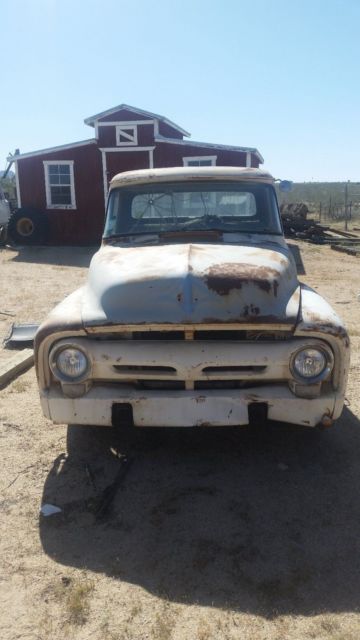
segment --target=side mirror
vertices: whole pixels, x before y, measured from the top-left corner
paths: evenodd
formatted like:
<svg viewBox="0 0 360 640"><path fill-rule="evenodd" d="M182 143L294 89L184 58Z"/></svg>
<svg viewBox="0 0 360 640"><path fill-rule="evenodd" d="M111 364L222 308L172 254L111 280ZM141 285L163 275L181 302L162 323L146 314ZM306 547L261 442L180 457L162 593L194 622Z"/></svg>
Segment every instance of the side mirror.
<svg viewBox="0 0 360 640"><path fill-rule="evenodd" d="M293 182L288 180L281 180L279 183L279 190L282 192L288 193L288 192L292 191L293 186Z"/></svg>

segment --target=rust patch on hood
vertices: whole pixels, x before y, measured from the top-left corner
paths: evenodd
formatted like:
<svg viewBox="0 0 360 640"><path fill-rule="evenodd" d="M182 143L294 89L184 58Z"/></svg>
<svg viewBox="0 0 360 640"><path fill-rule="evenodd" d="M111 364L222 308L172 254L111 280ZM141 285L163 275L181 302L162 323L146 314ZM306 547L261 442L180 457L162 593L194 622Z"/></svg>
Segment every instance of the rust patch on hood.
<svg viewBox="0 0 360 640"><path fill-rule="evenodd" d="M280 272L274 268L243 263L239 264L229 263L223 263L211 267L206 275L204 279L208 288L223 296L228 295L232 289L241 289L243 285L254 284L267 293L273 292L276 298L279 284Z"/></svg>

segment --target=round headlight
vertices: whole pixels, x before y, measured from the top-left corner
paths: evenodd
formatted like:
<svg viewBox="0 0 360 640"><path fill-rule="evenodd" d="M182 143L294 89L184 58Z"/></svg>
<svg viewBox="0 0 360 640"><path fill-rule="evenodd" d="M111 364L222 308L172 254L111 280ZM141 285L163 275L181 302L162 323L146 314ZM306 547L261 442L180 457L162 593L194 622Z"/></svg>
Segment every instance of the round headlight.
<svg viewBox="0 0 360 640"><path fill-rule="evenodd" d="M321 350L313 348L305 348L297 352L292 361L293 372L304 379L310 379L317 378L329 370L327 355Z"/></svg>
<svg viewBox="0 0 360 640"><path fill-rule="evenodd" d="M74 347L68 347L61 350L56 354L55 361L56 368L62 377L73 380L83 377L87 371L89 366L89 361L85 354L80 350Z"/></svg>

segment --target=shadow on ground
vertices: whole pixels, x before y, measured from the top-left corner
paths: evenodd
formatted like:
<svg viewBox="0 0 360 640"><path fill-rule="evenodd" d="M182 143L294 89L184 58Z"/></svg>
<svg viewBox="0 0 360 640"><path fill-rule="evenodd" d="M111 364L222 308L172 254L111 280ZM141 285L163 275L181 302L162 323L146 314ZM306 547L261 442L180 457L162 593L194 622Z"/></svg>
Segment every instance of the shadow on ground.
<svg viewBox="0 0 360 640"><path fill-rule="evenodd" d="M111 429L68 427L68 453L56 459L45 483L43 500L64 507L63 515L40 520L40 535L45 552L59 563L99 572L140 586L152 593L179 602L194 603L256 613L269 618L286 613L309 615L321 612L355 611L360 605L360 510L359 497L360 475L360 423L347 408L342 418L332 430L322 432L275 424L257 429L152 432L131 444ZM119 465L118 452L130 453L134 461L119 490L106 520L97 523L92 508L97 494L115 477Z"/></svg>
<svg viewBox="0 0 360 640"><path fill-rule="evenodd" d="M13 252L13 256L12 260L15 262L20 262L78 267L88 267L92 257L99 247L93 247L69 246L65 247L55 246L44 246L12 247L8 246L6 249Z"/></svg>
<svg viewBox="0 0 360 640"><path fill-rule="evenodd" d="M291 243L287 241L288 248L289 248L292 254L296 264L297 270L297 274L300 275L306 275L305 267L302 258L300 248L299 246Z"/></svg>

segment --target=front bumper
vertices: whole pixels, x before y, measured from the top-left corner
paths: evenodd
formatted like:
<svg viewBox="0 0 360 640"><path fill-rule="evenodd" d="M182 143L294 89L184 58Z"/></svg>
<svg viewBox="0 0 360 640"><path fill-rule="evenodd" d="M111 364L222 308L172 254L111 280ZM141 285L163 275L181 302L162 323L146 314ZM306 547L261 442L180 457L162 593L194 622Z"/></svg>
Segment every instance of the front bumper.
<svg viewBox="0 0 360 640"><path fill-rule="evenodd" d="M249 423L249 404L265 403L268 408L268 419L313 427L319 424L324 415L336 419L341 411L334 408L340 406L335 392L315 398L307 399L296 397L285 384L275 384L238 390L214 390L210 392L192 391L135 391L132 387L118 389L114 385L98 384L81 398L71 399L64 396L60 388L52 388L41 393L41 403L45 415L55 423L63 423L108 426L112 426L112 413L113 405L120 403L131 405L132 409L134 426L139 427L241 426Z"/></svg>

